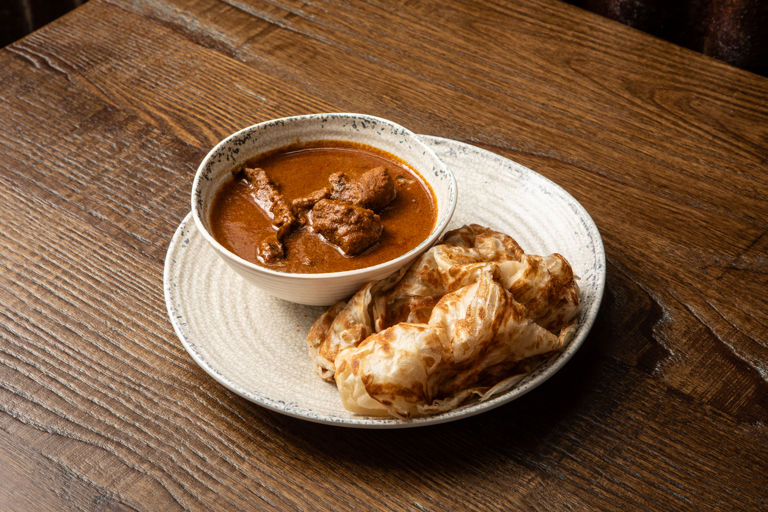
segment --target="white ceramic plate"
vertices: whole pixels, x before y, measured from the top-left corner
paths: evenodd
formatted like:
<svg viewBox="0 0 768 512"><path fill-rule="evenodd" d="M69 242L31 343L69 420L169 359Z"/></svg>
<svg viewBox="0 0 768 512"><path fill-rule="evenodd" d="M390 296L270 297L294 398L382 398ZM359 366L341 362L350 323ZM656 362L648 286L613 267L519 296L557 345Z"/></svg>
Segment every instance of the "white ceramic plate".
<svg viewBox="0 0 768 512"><path fill-rule="evenodd" d="M561 253L567 258L579 279L583 305L575 337L564 351L539 367L509 391L483 402L472 402L452 411L434 416L409 420L357 416L344 409L334 385L324 382L316 375L307 353L305 337L312 323L326 308L297 305L275 298L248 284L218 257L195 228L190 215L185 218L174 235L167 253L164 275L165 297L171 322L183 345L198 365L225 387L253 402L276 411L315 422L365 428L405 428L447 422L486 411L513 400L530 391L550 377L570 359L586 338L598 311L605 282L605 258L601 237L592 219L580 204L558 185L527 168L493 153L460 142L429 136L420 136L453 171L458 183L458 203L449 230L469 223L481 224L511 235L526 252L536 254Z"/></svg>

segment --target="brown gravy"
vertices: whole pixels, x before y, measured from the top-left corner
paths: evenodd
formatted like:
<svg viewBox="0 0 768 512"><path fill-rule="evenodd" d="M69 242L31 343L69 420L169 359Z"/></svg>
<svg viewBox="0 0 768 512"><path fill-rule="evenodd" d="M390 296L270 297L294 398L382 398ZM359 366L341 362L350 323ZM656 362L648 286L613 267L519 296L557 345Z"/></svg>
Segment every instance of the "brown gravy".
<svg viewBox="0 0 768 512"><path fill-rule="evenodd" d="M395 181L396 198L379 212L384 230L378 242L359 255L347 256L305 225L296 229L284 239L285 258L273 264L267 264L257 258L257 248L260 241L276 231L267 215L253 200L249 183L238 174L239 168L233 170L233 178L224 184L215 197L211 212L211 224L214 237L225 247L244 259L265 267L280 271L298 273L319 273L351 270L378 264L400 256L415 247L427 237L435 225L437 214L434 194L429 186L413 169L393 155L366 145L342 141L319 141L311 143L287 147L248 161L245 166L263 168L288 201L305 196L327 185L329 176L335 172L342 171L355 178L373 167L385 166Z"/></svg>

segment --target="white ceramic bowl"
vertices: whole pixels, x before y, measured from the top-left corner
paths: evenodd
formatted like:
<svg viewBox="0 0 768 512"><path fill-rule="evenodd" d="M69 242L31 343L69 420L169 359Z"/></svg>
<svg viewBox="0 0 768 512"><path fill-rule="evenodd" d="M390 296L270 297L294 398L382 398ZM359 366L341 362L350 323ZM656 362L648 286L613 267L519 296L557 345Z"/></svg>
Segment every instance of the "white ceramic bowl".
<svg viewBox="0 0 768 512"><path fill-rule="evenodd" d="M373 116L348 113L328 113L283 118L260 123L236 132L220 142L208 153L199 166L193 184L191 202L193 218L198 229L220 257L250 283L277 297L293 302L310 305L330 305L350 295L367 282L385 277L411 261L441 237L453 214L457 199L457 189L454 176L432 150L424 144L409 130L393 122ZM296 143L306 143L319 140L341 140L366 144L391 153L406 162L428 182L434 192L437 204L437 222L430 235L418 246L401 256L378 265L355 270L331 273L307 274L280 272L249 262L225 248L213 237L210 227L210 209L214 196L224 182L230 178L232 169L249 159L264 153Z"/></svg>

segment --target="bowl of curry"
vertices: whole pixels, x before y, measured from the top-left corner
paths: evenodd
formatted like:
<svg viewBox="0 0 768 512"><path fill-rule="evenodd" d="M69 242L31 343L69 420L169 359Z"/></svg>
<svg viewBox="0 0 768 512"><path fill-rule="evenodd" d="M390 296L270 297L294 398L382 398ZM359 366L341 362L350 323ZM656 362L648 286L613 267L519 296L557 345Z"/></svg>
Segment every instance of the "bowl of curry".
<svg viewBox="0 0 768 512"><path fill-rule="evenodd" d="M330 305L349 296L367 282L383 278L401 268L432 245L446 229L455 208L457 196L456 181L444 163L414 133L391 121L363 114L329 113L276 119L245 128L224 139L209 152L199 166L192 186L192 212L197 229L220 257L250 283L281 299L308 305Z"/></svg>

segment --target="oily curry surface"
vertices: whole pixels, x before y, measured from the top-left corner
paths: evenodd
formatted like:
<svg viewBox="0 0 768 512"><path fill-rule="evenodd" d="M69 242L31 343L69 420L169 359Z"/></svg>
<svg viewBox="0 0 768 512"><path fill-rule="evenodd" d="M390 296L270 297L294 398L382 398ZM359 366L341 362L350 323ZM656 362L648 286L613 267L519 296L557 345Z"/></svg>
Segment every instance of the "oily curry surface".
<svg viewBox="0 0 768 512"><path fill-rule="evenodd" d="M436 203L431 189L421 177L404 162L385 152L369 146L343 141L322 141L296 146L291 146L248 161L243 168L233 169L233 178L224 184L215 197L211 212L211 224L214 237L224 246L246 260L275 270L297 273L322 273L356 269L378 264L402 255L426 239L436 223ZM334 174L342 173L352 181L373 169L385 167L393 182L396 193L393 200L375 212L383 228L377 241L362 252L353 256L345 253L314 229L311 223L297 223L281 241L283 252L279 258L264 259L259 245L277 233L275 219L258 199L258 194L242 169L255 168L262 169L280 195L288 203L309 196L327 187Z"/></svg>

